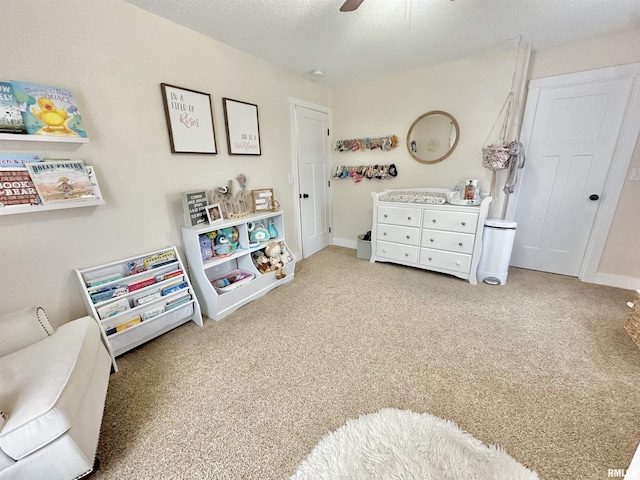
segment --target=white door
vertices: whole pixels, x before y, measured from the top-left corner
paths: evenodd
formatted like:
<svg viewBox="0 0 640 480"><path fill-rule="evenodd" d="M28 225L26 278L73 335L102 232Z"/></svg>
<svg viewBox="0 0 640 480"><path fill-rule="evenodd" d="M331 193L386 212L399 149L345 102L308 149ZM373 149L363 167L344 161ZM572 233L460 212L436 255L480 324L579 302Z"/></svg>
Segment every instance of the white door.
<svg viewBox="0 0 640 480"><path fill-rule="evenodd" d="M331 158L329 146L329 117L327 113L296 105L295 110L297 137L298 182L299 186L299 205L301 232L302 257L306 258L324 248L328 246L330 241L329 174Z"/></svg>
<svg viewBox="0 0 640 480"><path fill-rule="evenodd" d="M538 90L528 98L525 117L534 118L527 145L526 162L518 194L515 215L517 227L511 262L514 266L578 277L606 186L608 175L633 85L633 79L625 78Z"/></svg>

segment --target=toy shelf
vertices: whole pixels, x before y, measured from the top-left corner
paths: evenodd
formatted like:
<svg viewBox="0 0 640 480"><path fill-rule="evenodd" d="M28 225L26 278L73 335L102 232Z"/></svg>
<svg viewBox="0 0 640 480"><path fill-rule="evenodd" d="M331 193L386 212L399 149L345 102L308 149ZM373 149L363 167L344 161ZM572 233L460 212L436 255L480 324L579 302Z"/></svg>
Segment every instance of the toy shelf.
<svg viewBox="0 0 640 480"><path fill-rule="evenodd" d="M280 211L249 215L240 219L226 220L190 228L182 227L182 235L186 256L196 294L200 302L203 314L214 320L220 320L250 302L262 296L271 290L293 279L295 270L295 258L284 266L285 276L279 279L274 271L263 273L258 271L251 257L263 250L271 242L285 243L284 228L284 213ZM238 250L227 256L219 256L203 260L200 245L200 236L226 228L234 228L238 229ZM240 270L253 274L253 278L237 287L224 292L218 292L211 282L236 270ZM269 239L257 245L250 245L250 225L268 224L272 222L278 233L277 237Z"/></svg>

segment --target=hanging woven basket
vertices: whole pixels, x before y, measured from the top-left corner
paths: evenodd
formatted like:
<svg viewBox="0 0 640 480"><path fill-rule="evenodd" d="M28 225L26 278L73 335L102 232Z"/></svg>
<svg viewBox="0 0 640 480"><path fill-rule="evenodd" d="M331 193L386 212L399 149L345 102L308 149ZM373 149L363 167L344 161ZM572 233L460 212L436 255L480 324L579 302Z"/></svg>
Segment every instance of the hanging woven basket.
<svg viewBox="0 0 640 480"><path fill-rule="evenodd" d="M502 170L508 168L509 164L511 145L512 142L505 141L486 146L482 150L482 167L492 170Z"/></svg>

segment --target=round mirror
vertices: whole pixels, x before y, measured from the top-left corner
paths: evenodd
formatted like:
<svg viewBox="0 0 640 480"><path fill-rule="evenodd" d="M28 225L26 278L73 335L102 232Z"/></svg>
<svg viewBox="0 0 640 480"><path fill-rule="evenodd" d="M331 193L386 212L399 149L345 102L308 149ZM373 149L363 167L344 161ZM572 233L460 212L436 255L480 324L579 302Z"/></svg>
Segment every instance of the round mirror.
<svg viewBox="0 0 640 480"><path fill-rule="evenodd" d="M442 111L432 111L424 114L417 118L410 127L407 137L407 147L411 156L419 162L428 164L432 163L436 163L445 159L451 154L457 145L459 138L459 127L455 118L446 112Z"/></svg>

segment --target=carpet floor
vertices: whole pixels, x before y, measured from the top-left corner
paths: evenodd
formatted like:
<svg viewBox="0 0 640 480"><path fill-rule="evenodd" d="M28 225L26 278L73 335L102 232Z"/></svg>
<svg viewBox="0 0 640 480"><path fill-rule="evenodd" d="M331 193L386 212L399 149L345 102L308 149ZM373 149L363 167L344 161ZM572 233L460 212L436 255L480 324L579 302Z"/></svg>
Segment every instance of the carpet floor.
<svg viewBox="0 0 640 480"><path fill-rule="evenodd" d="M354 249L330 247L296 264L295 279L218 322L206 319L203 328L190 322L116 359L121 372L111 375L98 450L101 468L92 479L287 479L326 433L337 429L349 419L386 408L406 409L451 420L482 442L503 447L516 461L537 472L541 479L605 479L608 469L627 469L640 437L640 352L623 327L635 292L584 283L575 278L511 267L506 286L472 285L455 277L394 265L357 260Z"/></svg>

